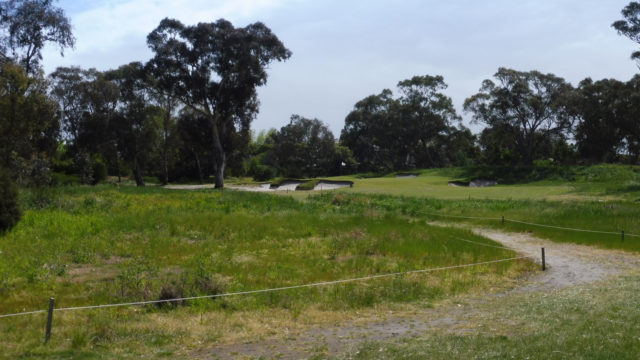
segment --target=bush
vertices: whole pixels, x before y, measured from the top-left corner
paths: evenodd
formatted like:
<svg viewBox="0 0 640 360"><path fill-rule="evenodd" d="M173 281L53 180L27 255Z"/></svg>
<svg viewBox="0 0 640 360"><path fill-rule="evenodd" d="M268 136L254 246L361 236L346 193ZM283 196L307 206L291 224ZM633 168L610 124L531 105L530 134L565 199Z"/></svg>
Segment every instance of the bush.
<svg viewBox="0 0 640 360"><path fill-rule="evenodd" d="M266 181L275 177L277 172L276 169L270 166L266 165L258 165L253 168L252 168L250 172L252 173L253 177L254 180L259 181Z"/></svg>
<svg viewBox="0 0 640 360"><path fill-rule="evenodd" d="M108 175L106 166L102 158L98 155L94 155L92 163L93 176L93 185L106 180Z"/></svg>
<svg viewBox="0 0 640 360"><path fill-rule="evenodd" d="M18 203L18 190L6 171L0 170L0 233L7 231L14 227L17 224L21 217L21 212Z"/></svg>

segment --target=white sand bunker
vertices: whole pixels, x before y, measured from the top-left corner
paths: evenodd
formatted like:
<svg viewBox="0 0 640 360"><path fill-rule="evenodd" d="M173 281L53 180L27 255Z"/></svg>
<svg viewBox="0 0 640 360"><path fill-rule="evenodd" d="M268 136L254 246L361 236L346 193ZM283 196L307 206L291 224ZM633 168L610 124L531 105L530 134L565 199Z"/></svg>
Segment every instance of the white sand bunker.
<svg viewBox="0 0 640 360"><path fill-rule="evenodd" d="M353 183L352 182L344 181L343 182L339 181L320 181L314 188L313 190L331 190L348 187L353 187Z"/></svg>
<svg viewBox="0 0 640 360"><path fill-rule="evenodd" d="M457 187L472 187L476 188L481 187L486 187L498 185L498 182L494 180L486 179L475 179L469 182L459 181L451 181L447 184L450 186Z"/></svg>
<svg viewBox="0 0 640 360"><path fill-rule="evenodd" d="M285 180L278 185L266 183L258 186L238 185L227 185L226 188L231 189L244 191L257 192L290 191L305 191L297 187L304 182L300 181L294 180ZM353 182L349 181L340 181L322 180L317 183L313 189L304 189L310 191L334 190L336 189L348 187L353 187Z"/></svg>
<svg viewBox="0 0 640 360"><path fill-rule="evenodd" d="M302 181L288 180L286 180L281 182L279 186L271 183L270 188L271 190L286 191L295 191L298 186L298 185L302 184Z"/></svg>

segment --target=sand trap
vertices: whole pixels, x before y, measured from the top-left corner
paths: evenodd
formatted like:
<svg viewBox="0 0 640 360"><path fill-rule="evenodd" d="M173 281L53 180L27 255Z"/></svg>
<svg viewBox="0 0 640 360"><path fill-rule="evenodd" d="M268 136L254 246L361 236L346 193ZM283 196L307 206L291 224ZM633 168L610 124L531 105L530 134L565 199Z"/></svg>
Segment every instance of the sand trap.
<svg viewBox="0 0 640 360"><path fill-rule="evenodd" d="M485 187L494 186L498 184L497 181L493 180L483 179L475 179L477 180L473 180L469 183L469 187Z"/></svg>
<svg viewBox="0 0 640 360"><path fill-rule="evenodd" d="M235 190L254 192L292 191L296 191L297 187L303 183L300 181L288 180L282 182L279 187L268 183L261 184L257 186L245 185L235 185L231 184L225 185L225 188ZM353 187L353 182L347 181L336 181L324 180L319 182L311 191L332 190L348 187ZM213 184L204 184L202 185L168 185L163 187L169 189L190 190L215 188Z"/></svg>
<svg viewBox="0 0 640 360"><path fill-rule="evenodd" d="M348 187L353 187L353 183L351 182L343 181L345 182L335 181L321 181L314 187L313 191L324 190L331 190Z"/></svg>
<svg viewBox="0 0 640 360"><path fill-rule="evenodd" d="M415 178L419 175L418 174L402 173L403 174L398 174L394 177L399 178Z"/></svg>
<svg viewBox="0 0 640 360"><path fill-rule="evenodd" d="M457 181L452 181L448 182L449 187L450 186L457 187L474 187L472 188L486 187L498 185L498 182L494 180L484 179L476 179L469 182Z"/></svg>
<svg viewBox="0 0 640 360"><path fill-rule="evenodd" d="M273 185L273 183L270 187L271 190L286 191L295 191L298 185L302 184L302 182L301 181L287 180L282 182L281 182L279 186Z"/></svg>

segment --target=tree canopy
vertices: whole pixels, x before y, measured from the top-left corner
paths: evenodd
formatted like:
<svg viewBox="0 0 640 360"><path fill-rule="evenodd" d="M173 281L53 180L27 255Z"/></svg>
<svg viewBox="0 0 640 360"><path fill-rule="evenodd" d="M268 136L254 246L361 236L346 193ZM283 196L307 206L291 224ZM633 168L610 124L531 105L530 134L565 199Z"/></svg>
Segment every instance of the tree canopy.
<svg viewBox="0 0 640 360"><path fill-rule="evenodd" d="M391 90L385 89L380 94L368 96L356 103L352 112L347 115L341 135L340 142L351 149L362 170L375 171L403 170L418 167L444 166L452 162L447 147L452 134L458 130L452 125L460 121L450 98L441 92L447 87L442 77L426 75L411 78L397 83L401 96L395 99Z"/></svg>
<svg viewBox="0 0 640 360"><path fill-rule="evenodd" d="M224 173L228 155L234 148L233 140L239 132L248 134L250 124L258 110L257 87L265 84L267 79L266 66L273 61L283 61L290 57L291 53L271 31L268 27L261 23L255 23L242 28L236 28L229 22L223 19L210 23L202 23L192 26L186 26L177 20L165 19L149 35L146 42L155 54L149 64L149 68L159 86L174 94L183 104L206 118L210 125L210 137L215 168L217 189L224 186Z"/></svg>
<svg viewBox="0 0 640 360"><path fill-rule="evenodd" d="M613 23L612 27L618 31L618 33L627 37L640 45L640 2L631 1L621 12L624 18L623 20L619 20ZM640 67L640 51L636 51L632 53L631 58L636 60Z"/></svg>
<svg viewBox="0 0 640 360"><path fill-rule="evenodd" d="M46 43L53 43L58 45L62 55L65 48L73 47L75 43L69 20L65 15L63 10L54 6L52 0L5 0L0 3L0 28L2 32L0 36L0 50L4 58L10 58L6 51L11 51L13 55L29 75L39 71L42 58L41 52Z"/></svg>
<svg viewBox="0 0 640 360"><path fill-rule="evenodd" d="M536 152L544 142L554 136L560 136L567 130L571 128L573 118L570 103L573 92L572 86L563 79L552 74L544 74L537 71L523 72L505 68L500 68L494 76L497 82L485 79L479 92L466 100L464 106L465 111L473 113L473 121L487 125L491 130L500 128L502 133L510 136L520 156L520 162L527 166L532 164Z"/></svg>

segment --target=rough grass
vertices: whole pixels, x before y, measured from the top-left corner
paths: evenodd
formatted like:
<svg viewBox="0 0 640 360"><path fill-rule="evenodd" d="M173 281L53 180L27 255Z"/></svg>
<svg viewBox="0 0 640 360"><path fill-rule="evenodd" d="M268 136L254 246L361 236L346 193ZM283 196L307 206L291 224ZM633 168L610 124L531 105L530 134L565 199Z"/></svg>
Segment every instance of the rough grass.
<svg viewBox="0 0 640 360"><path fill-rule="evenodd" d="M495 359L636 359L640 351L640 283L640 275L635 274L587 287L572 288L547 294L534 294L512 298L496 299L482 311L472 319L473 329L465 333L429 333L419 338L395 342L371 342L361 345L341 358L348 359L466 359L470 358Z"/></svg>
<svg viewBox="0 0 640 360"><path fill-rule="evenodd" d="M77 306L245 291L476 262L514 257L514 252L455 241L454 236L461 236L482 242L493 243L463 230L435 227L402 214L365 207L347 207L333 198L318 198L304 203L288 197L228 191L179 191L150 188L104 186L94 187L71 187L52 189L45 193L23 193L23 204L27 209L21 222L12 232L0 237L0 314L43 309L49 296L55 296L57 307ZM455 295L506 285L534 267L530 262L516 261L434 273L381 279L371 281L211 300L207 299L162 306L93 310L75 313L56 313L54 337L49 346L42 347L43 315L0 320L0 353L7 357L135 357L161 353L169 357L186 354L191 349L239 338L254 338L300 323L300 318L331 319L353 316L354 311L369 311L399 304L428 304Z"/></svg>
<svg viewBox="0 0 640 360"><path fill-rule="evenodd" d="M628 234L640 235L640 207L636 202L624 201L603 202L595 201L557 201L468 199L464 200L451 200L380 195L336 194L325 193L307 198L311 201L325 202L329 199L334 202L339 202L343 211L376 211L388 214L400 214L425 221L450 222L462 221L509 231L520 232L525 231L540 237L560 242L569 242L596 246L606 248L640 251L640 237L633 237ZM502 216L509 219L554 226L610 232L615 234L603 234L555 229L506 221L503 225L501 220ZM458 217L475 217L492 218L496 220L477 220ZM623 240L621 236L622 229L627 234Z"/></svg>

